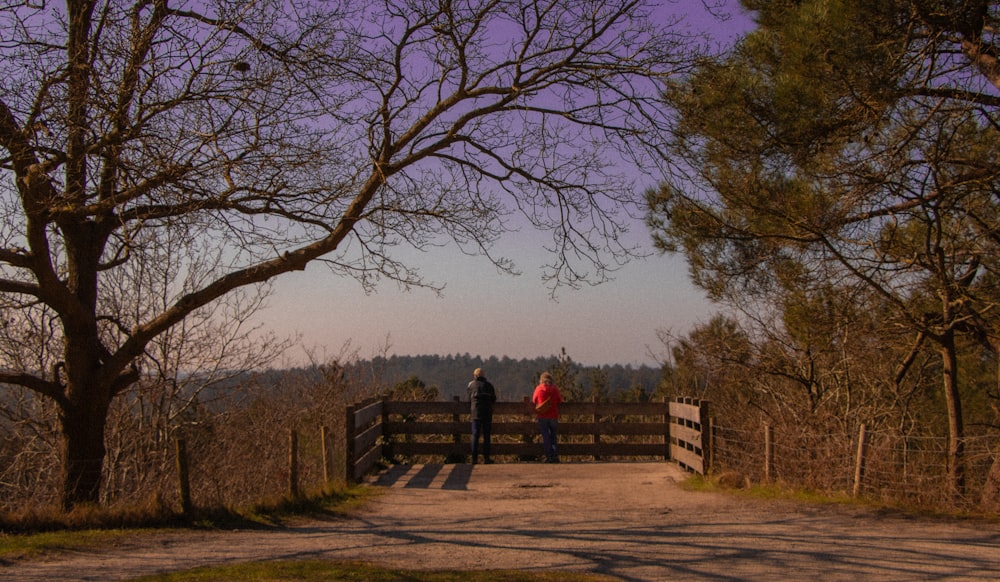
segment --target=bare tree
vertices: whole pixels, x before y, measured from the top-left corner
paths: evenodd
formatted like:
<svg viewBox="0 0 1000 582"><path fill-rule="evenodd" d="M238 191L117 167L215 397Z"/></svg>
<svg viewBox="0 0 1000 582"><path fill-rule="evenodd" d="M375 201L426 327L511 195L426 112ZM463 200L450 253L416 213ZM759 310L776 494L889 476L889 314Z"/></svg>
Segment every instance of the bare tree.
<svg viewBox="0 0 1000 582"><path fill-rule="evenodd" d="M435 285L393 256L396 246L426 247L451 241L511 272L515 264L490 252L491 243L514 226L515 215L552 234L548 280L552 286L599 280L634 251L620 237L636 196L622 164L657 143L663 115L655 100L662 77L683 68L691 40L653 28L642 0L538 0L357 2L308 0L106 1L67 0L63 7L7 2L0 13L0 145L3 149L0 239L0 292L6 331L0 383L24 387L56 404L60 414L63 507L98 501L109 405L154 363L149 346L193 314L229 295L320 260L336 275L353 277L368 288L387 278L405 285ZM120 286L124 272L153 266L160 246L184 243L185 256L169 269L168 295L135 284Z"/></svg>

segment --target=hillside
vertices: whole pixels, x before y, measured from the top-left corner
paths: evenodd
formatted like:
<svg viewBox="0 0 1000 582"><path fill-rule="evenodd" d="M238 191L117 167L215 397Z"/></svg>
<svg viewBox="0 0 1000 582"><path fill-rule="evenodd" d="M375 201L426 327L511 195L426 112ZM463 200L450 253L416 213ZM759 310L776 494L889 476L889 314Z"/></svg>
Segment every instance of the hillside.
<svg viewBox="0 0 1000 582"><path fill-rule="evenodd" d="M429 387L437 387L443 400L457 396L464 397L474 369L482 367L487 377L497 388L500 400L515 401L530 395L541 372L553 369L560 365L559 358L554 356L515 360L507 357L497 358L455 354L451 355L392 356L385 358L377 358L368 363L381 374L385 383L390 386L415 376ZM660 380L661 370L647 366L636 367L619 365L594 367L581 365L570 362L569 366L576 378L575 386L563 386L564 391L590 395L597 384L607 394L612 395L640 388L648 395L654 392Z"/></svg>

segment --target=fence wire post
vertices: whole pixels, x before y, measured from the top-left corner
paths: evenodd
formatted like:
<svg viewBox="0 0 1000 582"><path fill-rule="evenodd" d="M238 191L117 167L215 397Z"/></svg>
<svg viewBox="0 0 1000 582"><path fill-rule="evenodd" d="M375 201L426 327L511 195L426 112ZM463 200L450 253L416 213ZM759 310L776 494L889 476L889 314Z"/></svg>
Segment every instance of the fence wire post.
<svg viewBox="0 0 1000 582"><path fill-rule="evenodd" d="M293 498L298 498L300 494L299 487L298 462L298 442L297 431L294 429L289 429L289 495Z"/></svg>
<svg viewBox="0 0 1000 582"><path fill-rule="evenodd" d="M337 480L345 484L354 483L354 442L355 422L354 418L355 410L355 405L349 405L344 408L344 415L342 419L342 424L336 447L339 458L336 464Z"/></svg>
<svg viewBox="0 0 1000 582"><path fill-rule="evenodd" d="M861 491L865 468L867 440L866 424L861 424L859 428L859 432L853 491L853 496L858 497Z"/></svg>
<svg viewBox="0 0 1000 582"><path fill-rule="evenodd" d="M321 452L323 460L323 472L324 484L329 484L331 480L333 471L332 464L331 451L329 445L330 434L328 426L321 426Z"/></svg>
<svg viewBox="0 0 1000 582"><path fill-rule="evenodd" d="M176 438L176 461L178 476L179 493L180 497L182 512L184 514L190 514L193 509L190 492L189 471L189 461L186 448L186 441L181 438Z"/></svg>
<svg viewBox="0 0 1000 582"><path fill-rule="evenodd" d="M764 470L765 478L765 482L771 483L773 478L773 463L774 459L773 442L773 427L769 424L765 424L765 465Z"/></svg>

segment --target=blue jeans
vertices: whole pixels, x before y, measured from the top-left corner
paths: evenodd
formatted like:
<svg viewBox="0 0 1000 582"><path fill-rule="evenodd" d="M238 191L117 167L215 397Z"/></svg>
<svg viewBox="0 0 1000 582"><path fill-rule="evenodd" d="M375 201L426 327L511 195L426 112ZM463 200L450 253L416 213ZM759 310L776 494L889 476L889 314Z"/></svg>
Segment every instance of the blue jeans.
<svg viewBox="0 0 1000 582"><path fill-rule="evenodd" d="M541 433L544 453L548 461L554 461L558 460L557 447L557 436L558 420L554 418L536 418Z"/></svg>
<svg viewBox="0 0 1000 582"><path fill-rule="evenodd" d="M484 460L490 461L490 451L492 422L492 418L481 418L472 420L471 446L472 460L473 464L477 461L480 436L482 439L482 449Z"/></svg>

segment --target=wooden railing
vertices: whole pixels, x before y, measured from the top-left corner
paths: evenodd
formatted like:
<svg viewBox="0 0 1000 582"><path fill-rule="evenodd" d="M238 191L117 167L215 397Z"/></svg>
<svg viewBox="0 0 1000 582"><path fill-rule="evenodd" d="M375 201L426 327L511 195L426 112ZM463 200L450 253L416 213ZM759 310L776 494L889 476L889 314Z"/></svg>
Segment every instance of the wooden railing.
<svg viewBox="0 0 1000 582"><path fill-rule="evenodd" d="M618 402L568 402L560 405L559 434L559 457L616 460L649 458L674 459L687 469L702 474L709 472L711 457L711 439L704 436L709 426L707 402L690 399L679 399L671 402L622 403ZM470 404L456 399L452 401L406 401L374 400L347 407L344 420L345 429L338 447L338 478L347 481L358 481L383 459L393 460L402 457L441 457L450 462L465 462L469 459ZM524 461L535 459L542 453L531 404L526 402L496 402L492 428L492 456L499 460Z"/></svg>
<svg viewBox="0 0 1000 582"><path fill-rule="evenodd" d="M711 469L713 445L712 439L713 431L708 401L682 397L669 402L671 458L687 469L702 475L708 474Z"/></svg>

